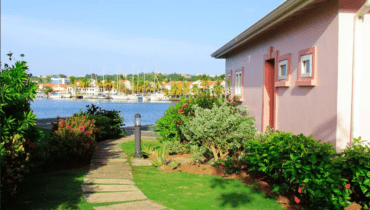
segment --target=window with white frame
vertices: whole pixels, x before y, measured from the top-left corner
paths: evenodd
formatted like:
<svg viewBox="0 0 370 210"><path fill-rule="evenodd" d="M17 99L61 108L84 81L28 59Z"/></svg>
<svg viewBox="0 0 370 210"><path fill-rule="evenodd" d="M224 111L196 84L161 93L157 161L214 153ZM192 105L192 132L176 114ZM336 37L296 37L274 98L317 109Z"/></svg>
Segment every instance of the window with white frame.
<svg viewBox="0 0 370 210"><path fill-rule="evenodd" d="M280 61L279 64L279 70L278 74L279 80L282 80L287 78L287 70L288 70L287 66L288 62L287 60L282 60L284 61Z"/></svg>
<svg viewBox="0 0 370 210"><path fill-rule="evenodd" d="M310 55L305 55L301 57L301 77L312 77L312 54L308 54Z"/></svg>
<svg viewBox="0 0 370 210"><path fill-rule="evenodd" d="M238 71L237 73L236 71L236 75L235 88L235 94L240 96L241 95L242 85L242 71Z"/></svg>

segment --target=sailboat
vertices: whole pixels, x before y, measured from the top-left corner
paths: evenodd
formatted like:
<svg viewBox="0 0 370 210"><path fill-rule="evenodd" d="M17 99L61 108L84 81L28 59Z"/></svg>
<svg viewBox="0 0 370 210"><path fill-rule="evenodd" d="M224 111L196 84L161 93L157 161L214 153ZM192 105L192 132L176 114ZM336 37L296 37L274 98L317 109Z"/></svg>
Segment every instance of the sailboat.
<svg viewBox="0 0 370 210"><path fill-rule="evenodd" d="M126 100L127 98L127 96L123 95L122 95L118 92L120 92L119 75L117 70L117 92L111 96L113 98L111 99L120 100Z"/></svg>
<svg viewBox="0 0 370 210"><path fill-rule="evenodd" d="M170 98L166 96L158 90L158 92L156 92L152 94L151 93L150 100L150 101L154 102L159 101L169 101L170 99ZM157 68L157 61L156 59L155 66L155 71L156 73ZM157 77L155 72L154 78L154 87L155 85L155 81L156 77ZM158 82L158 79L157 80Z"/></svg>

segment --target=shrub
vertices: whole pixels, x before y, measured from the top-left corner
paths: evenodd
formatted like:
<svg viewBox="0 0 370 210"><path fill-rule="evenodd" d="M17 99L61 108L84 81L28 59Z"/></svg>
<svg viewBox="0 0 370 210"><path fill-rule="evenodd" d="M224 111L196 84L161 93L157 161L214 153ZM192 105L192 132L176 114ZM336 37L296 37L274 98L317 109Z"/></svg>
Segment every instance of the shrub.
<svg viewBox="0 0 370 210"><path fill-rule="evenodd" d="M225 99L211 96L209 91L202 91L201 94L194 96L196 97L191 96L190 98L181 97L180 101L174 106L171 105L162 118L159 119L156 123L156 127L159 131L160 136L158 138L159 142L168 141L180 141L187 140L179 127L189 120L194 116L194 110L192 109L193 105L197 105L202 108L211 109L215 105L220 106L221 102L225 101L228 106L235 107L237 106L237 101L239 101L239 97L233 97L229 96Z"/></svg>
<svg viewBox="0 0 370 210"><path fill-rule="evenodd" d="M223 159L230 153L237 153L241 152L245 142L253 138L254 138L256 130L254 117L249 117L247 108L243 106L236 107L230 107L226 102L222 102L221 106L214 105L212 109L204 109L197 106L193 106L195 113L194 118L184 123L184 125L180 127L186 138L206 147L211 151L216 161L220 158Z"/></svg>
<svg viewBox="0 0 370 210"><path fill-rule="evenodd" d="M167 143L164 143L163 146L162 151L159 151L159 149L152 151L151 150L151 155L148 157L150 158L153 165L153 166L162 168L163 169L167 162L165 157L168 153L168 150Z"/></svg>
<svg viewBox="0 0 370 210"><path fill-rule="evenodd" d="M197 164L199 166L205 159L206 158L202 155L206 152L207 149L204 147L200 147L196 145L192 145L190 149L191 159L190 157L191 161L191 164Z"/></svg>
<svg viewBox="0 0 370 210"><path fill-rule="evenodd" d="M99 107L92 104L91 106L89 105L85 106L89 109L83 114L90 115L98 115L107 117L109 119L109 123L107 127L109 129L105 132L108 134L108 138L118 138L124 136L126 132L126 129L121 130L121 126L122 126L124 122L124 118L120 115L120 111L112 110L106 110L102 109Z"/></svg>
<svg viewBox="0 0 370 210"><path fill-rule="evenodd" d="M173 142L168 142L168 146L169 154L182 154L184 153L186 149L185 149L183 144L177 141L171 141Z"/></svg>
<svg viewBox="0 0 370 210"><path fill-rule="evenodd" d="M367 210L370 206L370 155L369 144L362 141L360 136L358 139L354 139L354 144L343 151L338 158L337 163L340 168L341 166L342 175L351 181L349 183L350 189L354 192L352 195L352 200L360 204Z"/></svg>
<svg viewBox="0 0 370 210"><path fill-rule="evenodd" d="M30 102L34 99L37 88L36 84L30 81L29 76L26 72L28 68L25 61L17 62L11 68L3 69L0 73L0 96L1 100L0 111L0 124L1 142L0 146L1 154L1 195L2 203L9 201L16 196L18 186L19 186L22 181L23 177L28 171L29 152L35 147L35 143L39 137L40 133L36 126L36 117L30 108Z"/></svg>
<svg viewBox="0 0 370 210"><path fill-rule="evenodd" d="M234 173L239 174L240 171L242 167L243 163L243 161L241 161L235 156L228 156L224 159L218 159L217 163L213 162L213 164L210 164L216 167L223 166L224 169L227 174L231 174Z"/></svg>
<svg viewBox="0 0 370 210"><path fill-rule="evenodd" d="M58 160L63 161L69 159L83 159L88 158L97 147L95 139L95 132L99 129L95 127L95 120L91 120L84 116L74 116L63 120L59 120L58 129L53 131L53 134L50 141L50 149L52 153L53 160Z"/></svg>
<svg viewBox="0 0 370 210"><path fill-rule="evenodd" d="M268 137L263 141L256 140L247 142L246 146L247 156L244 160L251 166L249 171L261 171L275 179L274 191L281 192L286 188L296 195L296 202L302 204L310 209L341 209L349 204L350 194L350 190L345 187L348 182L341 174L341 170L334 161L337 154L333 148L331 143L322 143L318 140L312 139L312 136L307 137L302 134L298 135L276 131L276 133Z"/></svg>
<svg viewBox="0 0 370 210"><path fill-rule="evenodd" d="M98 129L96 131L96 141L99 142L105 140L106 140L111 137L111 133L110 132L111 130L109 124L110 126L110 120L108 117L101 115L87 115L87 117L91 120L95 120L95 125Z"/></svg>

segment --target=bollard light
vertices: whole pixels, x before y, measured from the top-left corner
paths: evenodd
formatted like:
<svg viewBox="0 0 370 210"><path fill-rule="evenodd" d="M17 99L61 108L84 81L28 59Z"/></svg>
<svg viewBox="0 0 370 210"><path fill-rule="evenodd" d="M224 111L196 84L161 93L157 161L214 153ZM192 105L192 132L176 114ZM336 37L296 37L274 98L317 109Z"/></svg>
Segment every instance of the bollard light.
<svg viewBox="0 0 370 210"><path fill-rule="evenodd" d="M141 115L137 113L136 115L135 113L135 126L141 126Z"/></svg>
<svg viewBox="0 0 370 210"><path fill-rule="evenodd" d="M134 125L135 133L135 151L134 158L140 158L142 157L141 152L141 115L137 113L136 115L135 113L135 127Z"/></svg>

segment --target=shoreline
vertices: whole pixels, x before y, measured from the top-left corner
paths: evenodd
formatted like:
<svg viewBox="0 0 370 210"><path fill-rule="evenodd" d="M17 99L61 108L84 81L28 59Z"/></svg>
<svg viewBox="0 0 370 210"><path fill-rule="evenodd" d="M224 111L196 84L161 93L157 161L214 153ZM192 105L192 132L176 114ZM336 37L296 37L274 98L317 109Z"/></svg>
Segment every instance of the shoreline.
<svg viewBox="0 0 370 210"><path fill-rule="evenodd" d="M52 128L52 124L50 123L54 123L58 122L57 118L36 118L36 126L39 128L46 129L50 129ZM148 130L150 126L154 126L157 124L149 124L147 125L141 125L141 130ZM133 130L134 125L130 126L125 125L121 127L121 129L132 130ZM62 119L64 120L68 117L61 117L58 119Z"/></svg>

